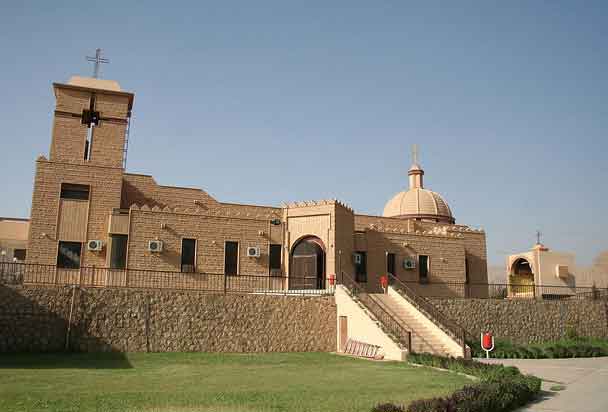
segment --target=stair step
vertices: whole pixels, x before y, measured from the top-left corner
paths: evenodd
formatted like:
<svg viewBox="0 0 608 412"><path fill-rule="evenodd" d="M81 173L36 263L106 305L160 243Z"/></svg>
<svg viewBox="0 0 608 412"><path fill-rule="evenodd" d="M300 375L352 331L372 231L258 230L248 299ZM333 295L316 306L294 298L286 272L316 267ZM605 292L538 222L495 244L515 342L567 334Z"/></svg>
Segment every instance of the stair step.
<svg viewBox="0 0 608 412"><path fill-rule="evenodd" d="M446 343L443 337L428 323L428 319L421 313L414 313L399 303L397 299L386 294L370 294L382 305L390 311L395 318L408 330L412 333L412 350L415 352L425 352L445 355L453 352Z"/></svg>

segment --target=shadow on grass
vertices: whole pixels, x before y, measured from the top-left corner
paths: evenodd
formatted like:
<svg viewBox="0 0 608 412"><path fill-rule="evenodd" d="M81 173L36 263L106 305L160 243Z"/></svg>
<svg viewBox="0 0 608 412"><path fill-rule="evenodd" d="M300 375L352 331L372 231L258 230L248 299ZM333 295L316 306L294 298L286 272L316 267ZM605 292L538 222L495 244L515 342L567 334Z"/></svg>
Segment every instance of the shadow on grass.
<svg viewBox="0 0 608 412"><path fill-rule="evenodd" d="M119 369L133 368L127 358L112 345L91 332L76 315L80 308L81 293L68 287L56 287L36 289L19 286L0 285L0 369L14 368L19 369L52 369L69 368L92 369ZM74 300L74 311L71 326L69 321L71 305ZM84 347L87 353L79 352ZM71 351L66 353L66 347Z"/></svg>

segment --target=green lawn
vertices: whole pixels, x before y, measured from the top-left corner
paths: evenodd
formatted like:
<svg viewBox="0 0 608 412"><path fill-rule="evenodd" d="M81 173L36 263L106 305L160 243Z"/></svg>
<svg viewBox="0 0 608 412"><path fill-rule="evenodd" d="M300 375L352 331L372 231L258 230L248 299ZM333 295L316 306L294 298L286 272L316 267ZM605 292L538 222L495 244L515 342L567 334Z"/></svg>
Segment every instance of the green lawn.
<svg viewBox="0 0 608 412"><path fill-rule="evenodd" d="M375 403L389 401L403 404L419 398L447 394L471 381L466 378L452 373L417 367L397 362L375 362L321 353L229 354L175 353L149 354L107 354L0 354L0 411L62 411L189 411L222 412L245 411L369 411Z"/></svg>

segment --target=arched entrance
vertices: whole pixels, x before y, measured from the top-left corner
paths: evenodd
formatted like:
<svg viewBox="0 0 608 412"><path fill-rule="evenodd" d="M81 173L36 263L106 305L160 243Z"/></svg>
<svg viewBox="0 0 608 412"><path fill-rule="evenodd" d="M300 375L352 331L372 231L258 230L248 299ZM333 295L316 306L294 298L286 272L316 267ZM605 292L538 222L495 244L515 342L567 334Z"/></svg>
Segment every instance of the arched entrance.
<svg viewBox="0 0 608 412"><path fill-rule="evenodd" d="M524 258L518 258L512 263L509 275L509 295L513 297L534 297L535 294L534 272L533 274L532 266L528 260Z"/></svg>
<svg viewBox="0 0 608 412"><path fill-rule="evenodd" d="M321 239L314 236L307 236L297 241L293 246L290 257L289 289L325 289L325 247Z"/></svg>

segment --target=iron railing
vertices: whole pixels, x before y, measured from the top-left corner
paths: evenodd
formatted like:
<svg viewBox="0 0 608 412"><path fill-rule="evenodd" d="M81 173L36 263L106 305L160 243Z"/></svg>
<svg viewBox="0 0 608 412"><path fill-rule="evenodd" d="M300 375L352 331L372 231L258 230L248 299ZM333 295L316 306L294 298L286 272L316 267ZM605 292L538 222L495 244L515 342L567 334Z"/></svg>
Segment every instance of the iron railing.
<svg viewBox="0 0 608 412"><path fill-rule="evenodd" d="M434 282L430 281L422 282L398 280L420 296L432 298L464 298L497 299L534 298L549 300L577 299L581 300L594 299L608 299L608 288L586 287L551 286L545 285L541 286L530 284L473 283L444 281L440 282ZM397 278L391 277L391 280Z"/></svg>
<svg viewBox="0 0 608 412"><path fill-rule="evenodd" d="M75 269L59 268L53 265L22 263L0 263L0 284L21 285L55 285L62 286L75 285L83 287L151 289L186 290L216 293L253 293L303 295L323 295L332 293L332 289L322 289L318 287L320 283L318 277L301 277L257 275L239 275L233 276L215 273L209 273L128 269L117 269L93 267L83 267Z"/></svg>
<svg viewBox="0 0 608 412"><path fill-rule="evenodd" d="M396 341L410 352L412 351L412 341L411 332L405 328L403 324L384 308L382 304L370 294L366 293L364 289L348 274L341 272L337 282L347 288L351 295L359 301L378 321L386 332L393 337Z"/></svg>
<svg viewBox="0 0 608 412"><path fill-rule="evenodd" d="M466 332L464 328L437 309L433 304L424 297L418 294L402 281L390 274L389 275L391 286L397 291L411 304L422 313L431 321L456 341L463 348L463 355L465 358L469 356L470 351L466 344Z"/></svg>

